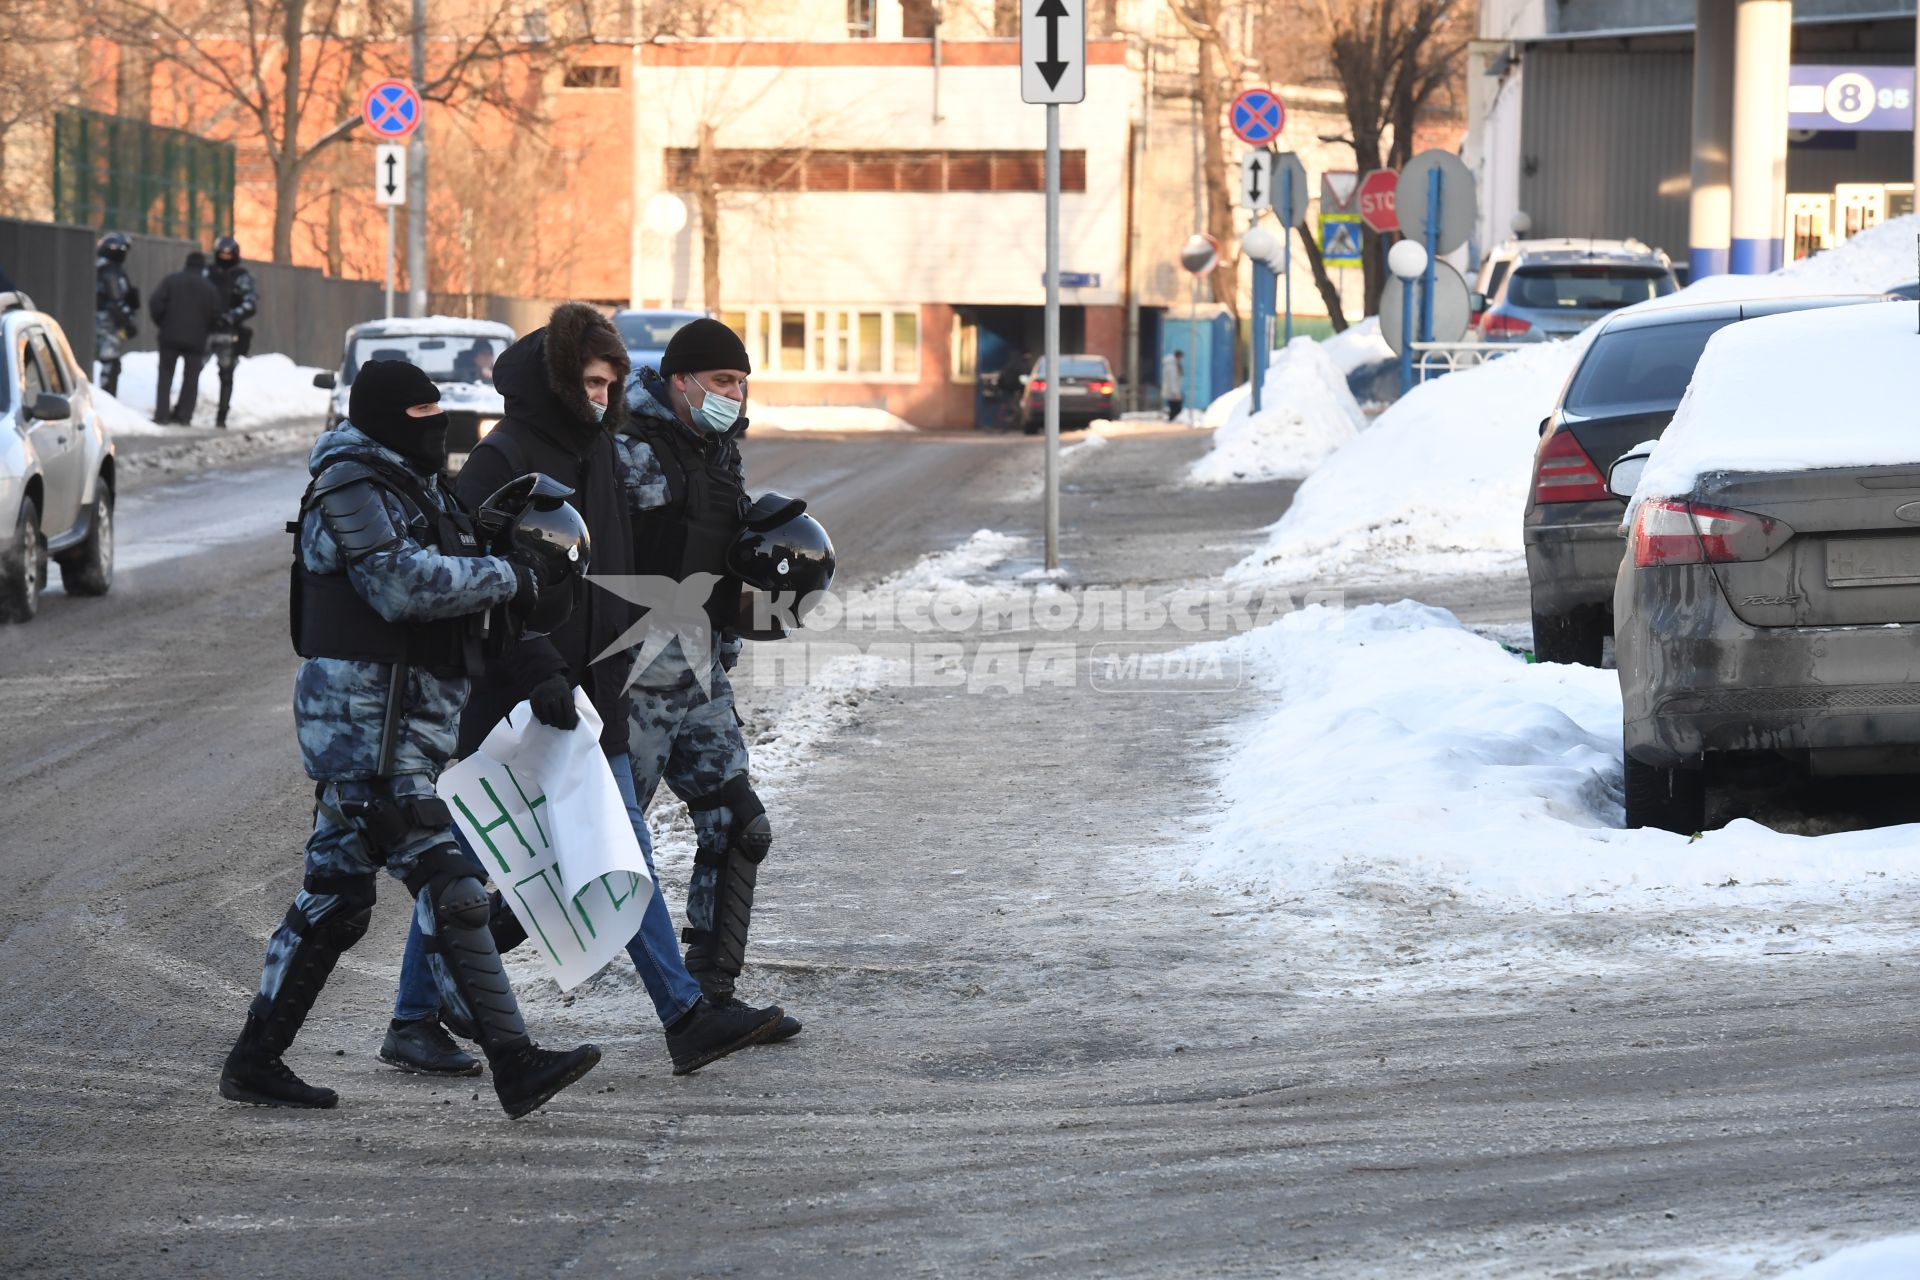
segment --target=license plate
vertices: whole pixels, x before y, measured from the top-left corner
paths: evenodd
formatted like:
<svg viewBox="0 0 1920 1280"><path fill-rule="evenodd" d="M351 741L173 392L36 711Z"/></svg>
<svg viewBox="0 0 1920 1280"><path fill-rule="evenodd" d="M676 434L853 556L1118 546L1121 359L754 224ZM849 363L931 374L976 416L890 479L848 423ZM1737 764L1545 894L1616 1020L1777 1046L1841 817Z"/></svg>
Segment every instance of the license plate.
<svg viewBox="0 0 1920 1280"><path fill-rule="evenodd" d="M1087 394L1086 390L1083 386L1079 386L1067 384L1062 384L1060 392L1063 397L1080 396Z"/></svg>
<svg viewBox="0 0 1920 1280"><path fill-rule="evenodd" d="M1826 580L1830 587L1882 586L1920 584L1920 537L1895 537L1889 538L1844 539L1829 540L1826 545Z"/></svg>

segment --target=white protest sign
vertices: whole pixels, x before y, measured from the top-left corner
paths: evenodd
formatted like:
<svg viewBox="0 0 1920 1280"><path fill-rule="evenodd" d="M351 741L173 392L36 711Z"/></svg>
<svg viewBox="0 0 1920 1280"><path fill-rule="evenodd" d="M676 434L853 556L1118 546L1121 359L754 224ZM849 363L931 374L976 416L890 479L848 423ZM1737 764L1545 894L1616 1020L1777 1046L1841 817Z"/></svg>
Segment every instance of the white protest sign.
<svg viewBox="0 0 1920 1280"><path fill-rule="evenodd" d="M581 691L575 690L581 723L569 732L537 723L524 701L496 726L477 752L442 773L436 790L452 809L456 824L549 964L562 991L572 988L604 967L637 932L654 886L599 740L602 723Z"/></svg>

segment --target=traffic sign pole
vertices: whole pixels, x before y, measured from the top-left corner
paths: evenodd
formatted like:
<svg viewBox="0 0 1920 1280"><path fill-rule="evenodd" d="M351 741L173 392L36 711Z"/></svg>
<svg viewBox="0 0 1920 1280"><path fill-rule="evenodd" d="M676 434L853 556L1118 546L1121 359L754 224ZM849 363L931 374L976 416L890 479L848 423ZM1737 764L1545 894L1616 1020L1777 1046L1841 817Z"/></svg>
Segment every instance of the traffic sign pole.
<svg viewBox="0 0 1920 1280"><path fill-rule="evenodd" d="M1293 189L1294 169L1292 165L1282 166L1283 196L1283 221L1287 224L1282 226L1283 248L1283 268L1285 304L1283 334L1285 344L1290 344L1292 335L1291 278L1291 245L1293 237L1292 222L1295 210Z"/></svg>
<svg viewBox="0 0 1920 1280"><path fill-rule="evenodd" d="M1412 277L1402 280L1401 337L1401 387L1403 395L1411 391L1413 384L1412 348L1412 320L1414 309L1412 296L1413 284ZM1426 291L1429 299L1433 290L1430 285Z"/></svg>
<svg viewBox="0 0 1920 1280"><path fill-rule="evenodd" d="M1060 269L1060 142L1059 105L1050 102L1046 107L1045 212L1046 299L1044 333L1046 383L1044 395L1045 433L1045 568L1050 571L1058 568L1059 506L1058 468L1059 464L1059 419L1061 374L1059 273Z"/></svg>
<svg viewBox="0 0 1920 1280"><path fill-rule="evenodd" d="M1433 306L1436 290L1435 279L1440 231L1440 215L1443 175L1438 167L1428 171L1426 231L1427 262L1424 275L1421 305L1420 341L1433 342Z"/></svg>

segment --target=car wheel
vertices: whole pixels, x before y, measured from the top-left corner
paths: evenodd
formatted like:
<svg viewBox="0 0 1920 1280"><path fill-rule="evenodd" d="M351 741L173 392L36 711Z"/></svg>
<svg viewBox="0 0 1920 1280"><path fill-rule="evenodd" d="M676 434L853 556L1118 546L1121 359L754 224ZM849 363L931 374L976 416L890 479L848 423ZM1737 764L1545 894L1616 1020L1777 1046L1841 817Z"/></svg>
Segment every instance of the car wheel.
<svg viewBox="0 0 1920 1280"><path fill-rule="evenodd" d="M40 589L44 584L45 572L43 546L41 542L37 508L31 498L23 501L17 525L16 550L0 560L0 623L23 623L32 619L37 612Z"/></svg>
<svg viewBox="0 0 1920 1280"><path fill-rule="evenodd" d="M59 559L63 585L68 594L78 596L103 596L111 589L114 561L113 494L103 476L97 483L88 537L79 547Z"/></svg>
<svg viewBox="0 0 1920 1280"><path fill-rule="evenodd" d="M1691 836L1705 826L1705 771L1658 768L1624 755L1624 804L1627 827L1660 829Z"/></svg>
<svg viewBox="0 0 1920 1280"><path fill-rule="evenodd" d="M1584 665L1598 668L1601 664L1606 628L1605 614L1600 611L1583 609L1568 615L1532 613L1535 657L1542 662Z"/></svg>

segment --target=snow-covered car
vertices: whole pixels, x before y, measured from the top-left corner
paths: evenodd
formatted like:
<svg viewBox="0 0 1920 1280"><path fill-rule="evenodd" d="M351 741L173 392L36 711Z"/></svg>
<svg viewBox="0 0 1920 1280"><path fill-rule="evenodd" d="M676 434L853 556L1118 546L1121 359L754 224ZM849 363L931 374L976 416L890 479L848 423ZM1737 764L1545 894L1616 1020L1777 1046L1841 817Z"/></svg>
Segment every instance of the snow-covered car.
<svg viewBox="0 0 1920 1280"><path fill-rule="evenodd" d="M1690 833L1703 824L1709 772L1724 766L1782 760L1820 775L1905 774L1908 788L1920 772L1920 687L1914 676L1920 645L1920 437L1911 429L1920 395L1920 303L1877 302L1766 317L1727 326L1709 340L1679 411L1657 445L1629 450L1610 470L1609 488L1629 496L1629 551L1619 569L1614 600L1618 677L1622 693L1626 822Z"/></svg>
<svg viewBox="0 0 1920 1280"><path fill-rule="evenodd" d="M94 406L91 385L81 371L60 325L49 315L23 306L0 313L0 341L5 367L0 372L0 622L26 622L36 615L50 560L60 565L63 588L73 596L100 596L110 589L113 570L114 445Z"/></svg>
<svg viewBox="0 0 1920 1280"><path fill-rule="evenodd" d="M493 363L516 338L510 326L499 322L447 316L375 320L351 327L346 333L342 363L338 373L324 372L314 376L315 385L333 391L327 422L328 429L347 417L352 384L359 368L372 359L404 360L419 367L441 387L442 405L448 414L449 470L459 471L472 447L505 415L504 400L493 384Z"/></svg>
<svg viewBox="0 0 1920 1280"><path fill-rule="evenodd" d="M1807 295L1632 310L1604 320L1569 377L1551 414L1543 422L1522 529L1531 598L1535 652L1542 661L1600 666L1605 638L1612 630L1612 597L1622 551L1618 531L1620 507L1604 483L1607 470L1626 449L1659 437L1679 405L1701 353L1711 336L1730 324L1778 313L1878 301L1882 295Z"/></svg>

